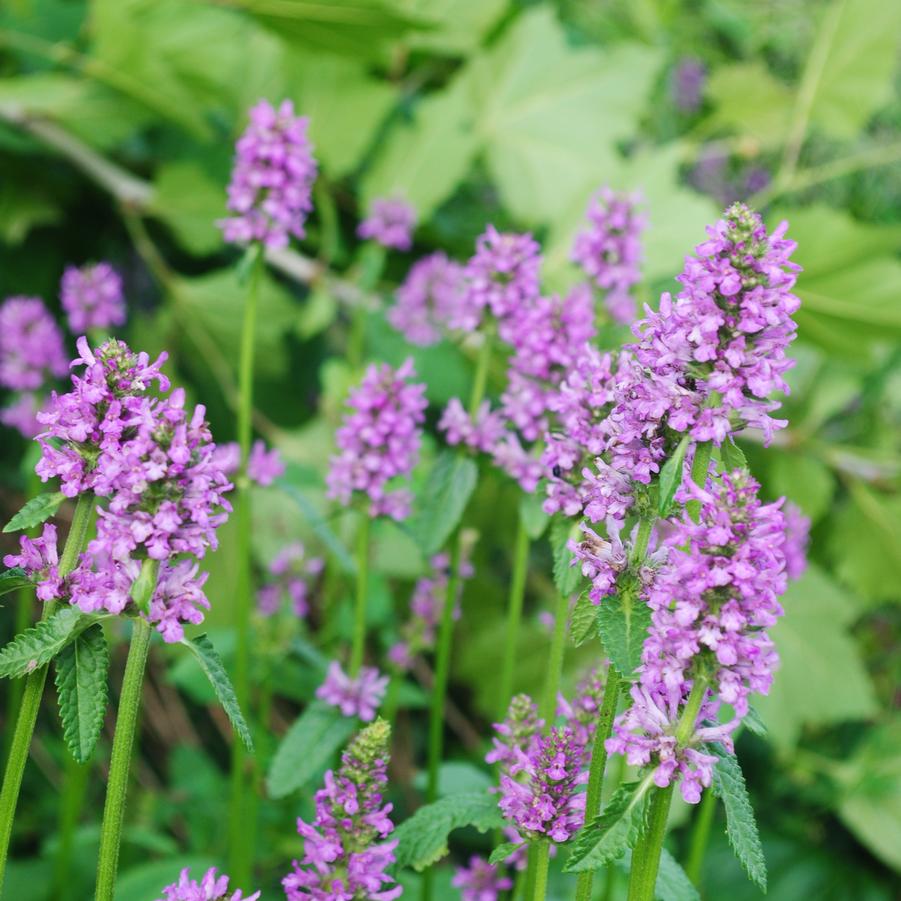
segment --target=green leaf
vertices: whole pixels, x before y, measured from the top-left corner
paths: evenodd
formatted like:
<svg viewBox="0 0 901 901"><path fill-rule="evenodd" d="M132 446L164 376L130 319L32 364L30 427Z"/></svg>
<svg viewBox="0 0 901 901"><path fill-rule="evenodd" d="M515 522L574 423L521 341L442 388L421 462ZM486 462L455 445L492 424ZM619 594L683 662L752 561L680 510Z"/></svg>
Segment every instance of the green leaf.
<svg viewBox="0 0 901 901"><path fill-rule="evenodd" d="M623 678L631 680L636 669L640 665L642 649L651 620L650 608L636 596L634 590L628 588L604 600L600 606L597 619L599 631L605 652Z"/></svg>
<svg viewBox="0 0 901 901"><path fill-rule="evenodd" d="M768 728L771 741L783 752L795 747L803 725L823 725L870 717L878 711L872 685L847 627L858 617L859 608L847 591L840 589L816 565L812 564L800 579L791 583L780 600L787 614L772 628L770 633L780 657L780 667L769 695L758 699L756 705Z"/></svg>
<svg viewBox="0 0 901 901"><path fill-rule="evenodd" d="M690 435L686 434L681 440L671 456L667 460L660 471L659 482L659 512L662 517L668 516L672 505L674 496L682 482L685 456L690 442Z"/></svg>
<svg viewBox="0 0 901 901"><path fill-rule="evenodd" d="M567 545L576 527L566 518L558 515L552 522L550 537L550 541L553 554L553 575L554 583L560 593L567 596L573 594L579 586L582 580L581 569Z"/></svg>
<svg viewBox="0 0 901 901"><path fill-rule="evenodd" d="M506 842L496 847L491 853L489 857L489 864L495 864L501 863L523 846L523 842Z"/></svg>
<svg viewBox="0 0 901 901"><path fill-rule="evenodd" d="M717 742L707 746L708 751L720 758L714 767L712 786L715 795L723 801L726 814L726 830L729 841L737 857L751 880L765 892L767 885L767 868L754 814L740 765L735 755L727 752Z"/></svg>
<svg viewBox="0 0 901 901"><path fill-rule="evenodd" d="M742 726L755 735L762 738L768 737L768 730L759 713L755 707L749 704L747 713L742 720Z"/></svg>
<svg viewBox="0 0 901 901"><path fill-rule="evenodd" d="M830 509L837 482L830 469L818 458L802 452L788 452L773 448L768 456L769 470L769 486L775 495L784 495L797 504L814 522Z"/></svg>
<svg viewBox="0 0 901 901"><path fill-rule="evenodd" d="M646 825L646 797L644 793L638 796L639 782L622 784L612 797L601 814L580 830L572 840L572 849L564 867L564 872L575 872L592 871L620 857L636 844Z"/></svg>
<svg viewBox="0 0 901 901"><path fill-rule="evenodd" d="M66 743L73 758L81 764L90 759L102 728L108 697L108 683L109 651L102 626L96 622L64 647L55 660L55 681L60 714Z"/></svg>
<svg viewBox="0 0 901 901"><path fill-rule="evenodd" d="M26 530L42 523L55 514L65 497L61 492L46 492L38 495L27 502L3 528L3 533Z"/></svg>
<svg viewBox="0 0 901 901"><path fill-rule="evenodd" d="M749 470L747 459L744 453L734 442L731 436L728 440L724 442L719 449L722 462L725 469L730 472L739 469Z"/></svg>
<svg viewBox="0 0 901 901"><path fill-rule="evenodd" d="M93 621L75 607L65 607L17 636L0 651L0 678L15 678L23 676L46 664Z"/></svg>
<svg viewBox="0 0 901 901"><path fill-rule="evenodd" d="M393 837L398 843L395 854L398 867L411 867L421 872L448 854L448 836L454 829L471 826L482 832L503 827L504 822L497 805L497 797L487 792L468 792L446 797L420 808L393 833Z"/></svg>
<svg viewBox="0 0 901 901"><path fill-rule="evenodd" d="M658 872L655 884L655 897L661 901L700 901L699 893L681 866L665 847L662 848Z"/></svg>
<svg viewBox="0 0 901 901"><path fill-rule="evenodd" d="M550 520L548 514L544 512L542 506L544 495L544 490L540 487L532 494L523 493L520 498L518 513L524 529L529 538L534 541L539 539L544 533Z"/></svg>
<svg viewBox="0 0 901 901"><path fill-rule="evenodd" d="M437 458L428 477L419 502L412 530L424 552L430 556L442 548L460 521L478 479L478 469L474 461L454 450L445 450Z"/></svg>
<svg viewBox="0 0 901 901"><path fill-rule="evenodd" d="M227 215L225 190L223 186L211 179L203 167L193 162L180 161L164 164L157 169L152 200L152 211L169 227L180 244L191 253L198 255L211 254L222 247L222 234L215 222Z"/></svg>
<svg viewBox="0 0 901 901"><path fill-rule="evenodd" d="M428 18L436 26L431 30L412 33L405 38L405 43L418 50L426 50L437 55L466 55L480 46L483 37L491 28L508 5L509 0L401 0L397 4Z"/></svg>
<svg viewBox="0 0 901 901"><path fill-rule="evenodd" d="M303 787L310 781L320 775L335 753L346 744L356 727L356 720L346 717L336 708L318 701L311 704L294 723L282 739L275 753L267 775L267 787L269 795L274 798L281 798Z"/></svg>
<svg viewBox="0 0 901 901"><path fill-rule="evenodd" d="M599 611L599 607L591 601L588 590L584 590L580 596L571 614L570 627L570 637L574 646L578 647L582 645L592 633L597 631L596 625Z"/></svg>
<svg viewBox="0 0 901 901"><path fill-rule="evenodd" d="M0 572L0 596L27 587L33 587L33 582L23 569L17 567Z"/></svg>
<svg viewBox="0 0 901 901"><path fill-rule="evenodd" d="M253 753L253 742L249 729L238 704L234 689L217 652L206 635L202 634L192 639L185 639L181 642L192 651L215 692L220 704L228 717L235 731L248 751Z"/></svg>

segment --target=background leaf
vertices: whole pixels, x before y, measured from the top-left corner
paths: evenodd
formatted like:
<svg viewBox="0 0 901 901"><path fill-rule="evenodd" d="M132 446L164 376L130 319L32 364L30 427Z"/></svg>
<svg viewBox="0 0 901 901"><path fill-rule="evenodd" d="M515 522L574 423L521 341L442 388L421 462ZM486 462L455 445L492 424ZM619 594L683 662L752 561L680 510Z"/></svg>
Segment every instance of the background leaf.
<svg viewBox="0 0 901 901"><path fill-rule="evenodd" d="M459 523L478 479L478 470L474 461L455 450L447 449L438 456L427 478L424 489L418 500L413 529L416 537L426 555L434 554L443 547Z"/></svg>

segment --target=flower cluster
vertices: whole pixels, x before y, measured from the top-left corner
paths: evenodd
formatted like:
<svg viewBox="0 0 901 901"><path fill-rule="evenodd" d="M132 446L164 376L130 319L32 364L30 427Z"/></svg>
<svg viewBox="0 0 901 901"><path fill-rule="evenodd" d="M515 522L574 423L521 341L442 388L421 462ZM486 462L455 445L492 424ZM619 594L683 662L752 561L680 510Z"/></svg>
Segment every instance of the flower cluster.
<svg viewBox="0 0 901 901"><path fill-rule="evenodd" d="M603 291L605 304L612 319L618 323L629 324L635 320L635 302L631 292L634 285L640 280L641 236L646 224L644 218L637 212L638 197L619 194L606 187L600 190L591 201L587 211L589 227L577 235L572 250L572 258L582 269L590 281Z"/></svg>
<svg viewBox="0 0 901 901"><path fill-rule="evenodd" d="M425 384L408 382L415 375L412 360L408 359L396 371L386 364L370 366L359 387L352 391L347 402L351 409L335 435L339 453L331 458L327 479L328 495L346 506L350 504L355 492L366 493L370 502L369 509L372 516L385 515L397 520L408 517L412 497L407 489L390 490L389 482L398 477L409 476L418 459L421 437L421 427L427 402L425 398Z"/></svg>
<svg viewBox="0 0 901 901"><path fill-rule="evenodd" d="M61 281L60 298L63 309L67 315L70 329L77 334L82 334L90 329L104 329L125 324L126 313L121 277L109 263L103 262L78 268L71 266L66 268Z"/></svg>
<svg viewBox="0 0 901 901"><path fill-rule="evenodd" d="M443 252L436 252L417 261L410 269L404 281L397 290L396 304L388 311L387 317L392 326L403 334L413 344L427 346L438 342L445 330L470 330L476 326L466 314L468 308L464 302L463 266L449 259Z"/></svg>
<svg viewBox="0 0 901 901"><path fill-rule="evenodd" d="M317 688L316 697L339 710L345 717L357 717L366 722L373 720L386 692L389 680L387 676L382 676L376 668L363 666L355 677L345 673L337 661L332 661L329 665L325 681Z"/></svg>
<svg viewBox="0 0 901 901"><path fill-rule="evenodd" d="M237 215L219 221L225 241L247 246L255 241L273 249L287 246L291 235L300 239L305 235L304 222L312 207L312 186L317 174L317 166L307 132L308 118L295 116L291 100L284 100L277 109L263 99L250 110L250 124L237 143L235 162L228 190L228 208Z"/></svg>
<svg viewBox="0 0 901 901"><path fill-rule="evenodd" d="M0 308L0 386L18 391L37 390L50 378L59 378L67 373L67 362L61 331L41 300L35 297L18 296L7 299Z"/></svg>
<svg viewBox="0 0 901 901"><path fill-rule="evenodd" d="M528 234L500 233L490 224L484 233L477 239L476 252L467 264L465 272L467 283L467 302L475 310L489 310L498 319L517 313L539 296L539 271L541 263L540 245Z"/></svg>
<svg viewBox="0 0 901 901"><path fill-rule="evenodd" d="M265 442L259 439L252 444L248 458L246 472L247 477L251 482L264 487L270 485L285 472L285 464L277 448L267 449ZM240 468L241 455L240 446L236 441L217 445L215 458L217 463L228 476L236 475Z"/></svg>
<svg viewBox="0 0 901 901"><path fill-rule="evenodd" d="M257 598L258 609L261 614L268 617L277 613L284 598L288 599L291 611L299 618L305 618L309 612L308 594L309 590L309 580L319 575L324 567L324 561L321 557L306 558L305 549L301 542L293 542L282 549L273 559L269 566L269 574L273 579L259 588Z"/></svg>
<svg viewBox="0 0 901 901"><path fill-rule="evenodd" d="M452 882L453 886L461 889L461 901L497 901L500 893L513 888L513 880L501 874L498 867L490 863L477 855L471 855L468 867L457 867Z"/></svg>
<svg viewBox="0 0 901 901"><path fill-rule="evenodd" d="M57 531L55 525L48 523L43 526L41 537L33 539L27 536L20 536L20 554L9 554L4 557L4 565L8 567L20 567L32 578L36 580L36 595L40 601L52 601L62 595L62 581L59 574L59 557L57 545Z"/></svg>
<svg viewBox="0 0 901 901"><path fill-rule="evenodd" d="M343 754L340 769L326 773L324 786L315 796L316 814L312 824L298 818L298 832L304 840L304 857L293 864L293 871L282 880L288 901L353 901L364 898L380 901L392 901L402 895L402 889L385 870L394 862L395 841L384 841L394 828L390 816L392 805L382 801L386 784L390 726L383 720L378 720L358 735Z"/></svg>
<svg viewBox="0 0 901 901"><path fill-rule="evenodd" d="M416 222L416 211L411 205L402 200L394 198L376 198L370 206L369 215L358 225L357 234L360 238L373 241L385 247L404 251L409 250L412 244L412 232Z"/></svg>
<svg viewBox="0 0 901 901"><path fill-rule="evenodd" d="M199 882L191 878L189 867L181 871L178 882L165 887L162 891L164 897L157 901L257 901L260 897L260 891L255 892L251 895L245 895L239 890L229 892L229 877L225 875L218 875L215 868L209 869Z"/></svg>
<svg viewBox="0 0 901 901"><path fill-rule="evenodd" d="M785 568L787 577L792 580L800 578L807 568L807 551L811 522L795 504L788 502L783 506L783 513L785 524L785 532L784 551L786 563Z"/></svg>

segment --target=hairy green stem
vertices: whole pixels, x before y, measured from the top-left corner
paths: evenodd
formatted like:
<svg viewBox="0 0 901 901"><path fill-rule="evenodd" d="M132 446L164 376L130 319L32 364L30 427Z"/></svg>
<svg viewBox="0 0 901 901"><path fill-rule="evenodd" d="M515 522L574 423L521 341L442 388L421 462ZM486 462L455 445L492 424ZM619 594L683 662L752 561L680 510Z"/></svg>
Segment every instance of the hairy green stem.
<svg viewBox="0 0 901 901"><path fill-rule="evenodd" d="M349 668L350 677L355 677L359 672L364 659L366 628L366 610L368 578L370 520L365 510L361 514L357 535L357 554L356 595L352 649Z"/></svg>
<svg viewBox="0 0 901 901"><path fill-rule="evenodd" d="M51 897L62 901L72 896L72 881L71 866L74 847L75 835L87 790L88 780L91 769L91 763L80 763L67 754L65 769L63 789L61 798L58 824L59 844L54 863Z"/></svg>
<svg viewBox="0 0 901 901"><path fill-rule="evenodd" d="M549 862L549 843L546 841L540 841L535 848L534 881L533 891L531 896L534 901L544 901L547 893Z"/></svg>
<svg viewBox="0 0 901 901"><path fill-rule="evenodd" d="M101 830L95 901L113 901L128 789L130 767L140 706L144 675L153 628L142 617L133 620L133 629L118 708Z"/></svg>
<svg viewBox="0 0 901 901"><path fill-rule="evenodd" d="M499 720L503 719L512 694L519 632L521 623L529 556L530 542L522 516L519 515L514 546L513 566L508 601L506 636L499 691L498 714Z"/></svg>
<svg viewBox="0 0 901 901"><path fill-rule="evenodd" d="M25 678L25 683L0 792L0 892L1 896L13 824L20 788L43 693L48 668L47 664L36 669ZM86 493L79 496L75 508L72 523L58 567L59 574L62 578L72 571L79 556L84 548L92 521L94 506L94 497L92 493ZM56 606L48 601L43 608L43 619L49 617Z"/></svg>
<svg viewBox="0 0 901 901"><path fill-rule="evenodd" d="M251 574L252 514L249 482L246 469L251 449L253 402L255 338L263 260L262 248L258 247L249 273L247 296L244 311L239 363L239 391L237 425L241 462L238 478L236 506L237 532L237 561L235 622L236 636L235 667L235 692L239 707L247 712L249 696L249 662L252 582ZM233 741L231 756L229 823L229 851L230 873L237 884L249 884L255 831L248 793L254 774L246 772L246 752L241 741Z"/></svg>
<svg viewBox="0 0 901 901"><path fill-rule="evenodd" d="M565 649L566 629L569 611L569 597L558 591L555 607L554 620L554 629L549 654L544 687L540 709L540 715L547 727L551 726L555 717Z"/></svg>
<svg viewBox="0 0 901 901"><path fill-rule="evenodd" d="M686 874L695 886L700 887L704 860L716 807L716 799L711 790L707 789L704 793L701 803L695 817L685 869Z"/></svg>
<svg viewBox="0 0 901 901"><path fill-rule="evenodd" d="M604 694L596 728L589 772L589 778L586 796L584 821L587 825L600 813L603 782L608 756L605 744L611 733L622 683L622 679L614 667L609 666ZM593 879L594 875L593 871L586 871L579 874L576 889L576 901L590 901L592 895Z"/></svg>

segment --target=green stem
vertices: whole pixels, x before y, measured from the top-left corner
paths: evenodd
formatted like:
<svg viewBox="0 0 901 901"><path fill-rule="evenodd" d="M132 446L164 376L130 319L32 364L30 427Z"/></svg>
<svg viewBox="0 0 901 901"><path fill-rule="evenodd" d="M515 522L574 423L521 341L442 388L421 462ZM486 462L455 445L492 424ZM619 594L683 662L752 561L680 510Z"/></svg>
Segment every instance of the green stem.
<svg viewBox="0 0 901 901"><path fill-rule="evenodd" d="M702 489L706 483L713 447L712 442L704 442L696 445L691 470L691 480ZM687 503L686 508L692 519L697 523L700 513L700 501L692 500Z"/></svg>
<svg viewBox="0 0 901 901"><path fill-rule="evenodd" d="M622 683L621 678L615 668L610 666L608 670L604 694L596 728L590 766L585 806L585 824L589 823L600 813L603 782L608 756L605 744L611 733ZM579 874L576 890L576 901L591 901L594 871L586 871Z"/></svg>
<svg viewBox="0 0 901 901"><path fill-rule="evenodd" d="M76 830L86 794L91 765L78 763L73 757L67 755L59 816L59 846L54 863L53 886L50 896L55 899L64 899L71 897L72 883L71 864Z"/></svg>
<svg viewBox="0 0 901 901"><path fill-rule="evenodd" d="M107 786L100 840L95 901L113 901L128 789L130 767L141 698L144 674L153 629L144 618L136 618L133 623L133 629L120 697Z"/></svg>
<svg viewBox="0 0 901 901"><path fill-rule="evenodd" d="M248 711L249 690L249 662L252 582L251 575L252 514L250 492L246 469L251 447L253 402L255 338L263 260L262 248L258 247L248 277L247 299L245 303L239 362L239 392L237 418L237 429L241 459L241 465L237 480L236 517L237 523L237 559L235 623L236 641L234 680L237 702L241 710ZM230 873L237 884L249 884L255 825L249 818L247 795L253 775L246 772L246 752L241 741L233 741L231 758L229 820L229 841Z"/></svg>
<svg viewBox="0 0 901 901"><path fill-rule="evenodd" d="M399 703L399 691L404 677L402 672L397 667L392 667L390 674L390 679L384 703L383 702L381 716L388 722L392 724L392 735L394 731L394 721L397 715Z"/></svg>
<svg viewBox="0 0 901 901"><path fill-rule="evenodd" d="M547 893L549 862L549 843L546 841L542 841L537 845L535 853L534 884L533 892L531 897L536 901L544 901Z"/></svg>
<svg viewBox="0 0 901 901"><path fill-rule="evenodd" d="M716 798L708 788L704 793L701 803L695 818L685 870L688 877L696 886L700 887L703 865L716 807Z"/></svg>
<svg viewBox="0 0 901 901"><path fill-rule="evenodd" d="M508 601L507 622L504 655L501 673L498 710L499 719L504 718L512 693L519 634L521 623L529 556L530 541L522 516L519 515L514 546L513 566Z"/></svg>
<svg viewBox="0 0 901 901"><path fill-rule="evenodd" d="M470 417L475 418L482 403L486 391L488 374L493 347L493 335L487 331L483 336L483 341L478 354L475 373L471 390L469 408Z"/></svg>
<svg viewBox="0 0 901 901"><path fill-rule="evenodd" d="M35 670L25 678L25 683L0 792L0 892L1 896L14 818L25 767L43 693L47 672L46 665ZM76 504L71 527L59 564L59 576L64 577L72 571L78 558L84 547L92 520L94 505L93 493L80 494ZM44 603L43 618L49 617L56 606L51 603Z"/></svg>
<svg viewBox="0 0 901 901"><path fill-rule="evenodd" d="M366 511L362 511L357 534L357 552L356 597L352 649L349 670L350 677L354 677L359 673L364 657L366 629L366 610L368 579L370 521Z"/></svg>
<svg viewBox="0 0 901 901"><path fill-rule="evenodd" d="M565 646L566 628L569 610L569 598L565 595L558 592L555 608L554 629L548 659L544 689L540 710L540 715L544 720L547 727L551 726L555 718Z"/></svg>

